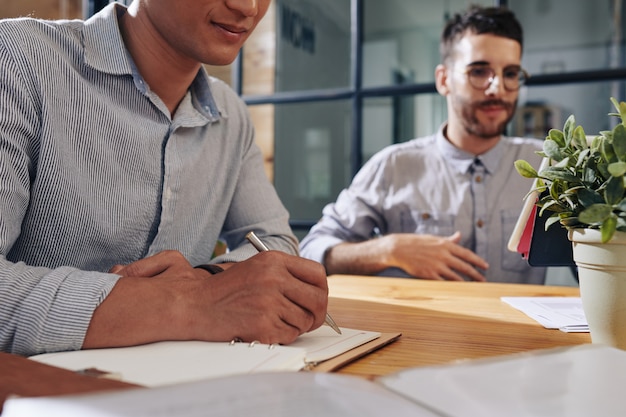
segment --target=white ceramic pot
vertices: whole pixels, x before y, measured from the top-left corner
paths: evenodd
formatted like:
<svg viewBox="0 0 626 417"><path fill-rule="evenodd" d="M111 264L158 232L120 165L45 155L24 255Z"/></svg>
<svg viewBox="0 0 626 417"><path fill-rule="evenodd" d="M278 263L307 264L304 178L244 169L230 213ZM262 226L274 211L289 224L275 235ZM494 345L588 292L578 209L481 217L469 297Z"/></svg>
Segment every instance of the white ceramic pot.
<svg viewBox="0 0 626 417"><path fill-rule="evenodd" d="M601 243L600 231L593 229L577 229L569 231L568 235L573 245L573 257L578 267L581 298L586 318L589 326L592 342L604 344L626 350L626 232L617 232L610 241L605 244Z"/></svg>

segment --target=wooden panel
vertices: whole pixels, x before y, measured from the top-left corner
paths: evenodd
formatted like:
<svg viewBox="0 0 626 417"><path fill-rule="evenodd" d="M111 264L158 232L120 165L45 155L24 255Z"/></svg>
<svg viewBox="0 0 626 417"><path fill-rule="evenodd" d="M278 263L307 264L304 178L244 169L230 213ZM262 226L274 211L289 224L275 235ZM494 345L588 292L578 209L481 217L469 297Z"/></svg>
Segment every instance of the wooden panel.
<svg viewBox="0 0 626 417"><path fill-rule="evenodd" d="M266 15L244 46L243 75L244 95L268 95L274 93L274 85L276 54L276 39L275 24L276 14L274 2L271 2ZM256 143L260 146L264 156L265 172L273 183L274 175L274 150L275 146L274 135L274 106L269 105L250 106L250 112L256 131Z"/></svg>
<svg viewBox="0 0 626 417"><path fill-rule="evenodd" d="M82 0L2 0L0 6L0 18L30 16L45 19L70 19L82 17Z"/></svg>
<svg viewBox="0 0 626 417"><path fill-rule="evenodd" d="M275 30L276 14L274 2L271 2L267 14L259 24L244 46L243 51L243 95L271 95L274 91L276 35ZM274 171L274 105L257 105L248 107L256 132L256 142L262 150L264 157L265 173L273 183ZM232 65L226 66L205 66L209 74L224 81L232 86Z"/></svg>
<svg viewBox="0 0 626 417"><path fill-rule="evenodd" d="M250 106L249 109L256 132L256 142L259 146L263 154L265 171L269 179L273 182L274 176L274 105L258 105L256 106Z"/></svg>
<svg viewBox="0 0 626 417"><path fill-rule="evenodd" d="M246 43L243 50L244 54L243 67L243 72L244 94L249 95L258 94L266 95L274 93L274 85L276 54L276 36L275 25L276 19L275 2L271 2L268 11Z"/></svg>

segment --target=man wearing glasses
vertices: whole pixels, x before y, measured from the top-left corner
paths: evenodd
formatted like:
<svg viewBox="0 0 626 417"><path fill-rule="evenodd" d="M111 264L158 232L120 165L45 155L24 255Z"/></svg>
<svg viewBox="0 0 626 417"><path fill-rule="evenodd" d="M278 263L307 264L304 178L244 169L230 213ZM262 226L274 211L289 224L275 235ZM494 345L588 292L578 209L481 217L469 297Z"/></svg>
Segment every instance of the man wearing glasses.
<svg viewBox="0 0 626 417"><path fill-rule="evenodd" d="M534 153L542 147L541 140L502 136L514 114L520 89L529 75L521 68L523 40L522 28L514 15L505 8L470 7L464 14L454 16L447 24L441 36L440 50L442 62L435 71L437 89L447 100L448 121L434 135L387 147L369 160L355 177L350 187L341 192L336 202L325 207L322 218L302 241L300 247L303 256L323 263L328 273L397 275L439 280L463 280L526 283L545 283L545 268L532 268L517 254L508 251L506 246L531 183L516 174L513 166L514 160L527 158L538 166L541 158Z"/></svg>

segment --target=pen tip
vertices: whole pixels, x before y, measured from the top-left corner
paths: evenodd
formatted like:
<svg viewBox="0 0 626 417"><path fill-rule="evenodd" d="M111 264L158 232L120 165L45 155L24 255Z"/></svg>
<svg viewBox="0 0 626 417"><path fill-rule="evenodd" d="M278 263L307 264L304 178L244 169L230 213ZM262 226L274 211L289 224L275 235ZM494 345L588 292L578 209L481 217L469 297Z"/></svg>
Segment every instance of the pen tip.
<svg viewBox="0 0 626 417"><path fill-rule="evenodd" d="M329 314L327 312L325 323L329 325L334 331L341 335L342 333L340 329Z"/></svg>

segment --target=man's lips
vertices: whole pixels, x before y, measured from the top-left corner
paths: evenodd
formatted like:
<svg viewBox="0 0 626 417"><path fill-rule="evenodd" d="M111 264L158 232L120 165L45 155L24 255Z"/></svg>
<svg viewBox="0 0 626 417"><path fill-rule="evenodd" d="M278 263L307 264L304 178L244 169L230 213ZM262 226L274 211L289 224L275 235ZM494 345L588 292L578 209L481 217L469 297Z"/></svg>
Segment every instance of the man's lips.
<svg viewBox="0 0 626 417"><path fill-rule="evenodd" d="M248 32L250 30L246 27L242 26L233 25L222 23L214 23L214 25L227 32L229 32L235 34L243 34Z"/></svg>
<svg viewBox="0 0 626 417"><path fill-rule="evenodd" d="M487 114L497 114L503 112L507 112L509 107L506 103L495 103L491 102L493 103L483 103L477 106L478 110L479 110Z"/></svg>

